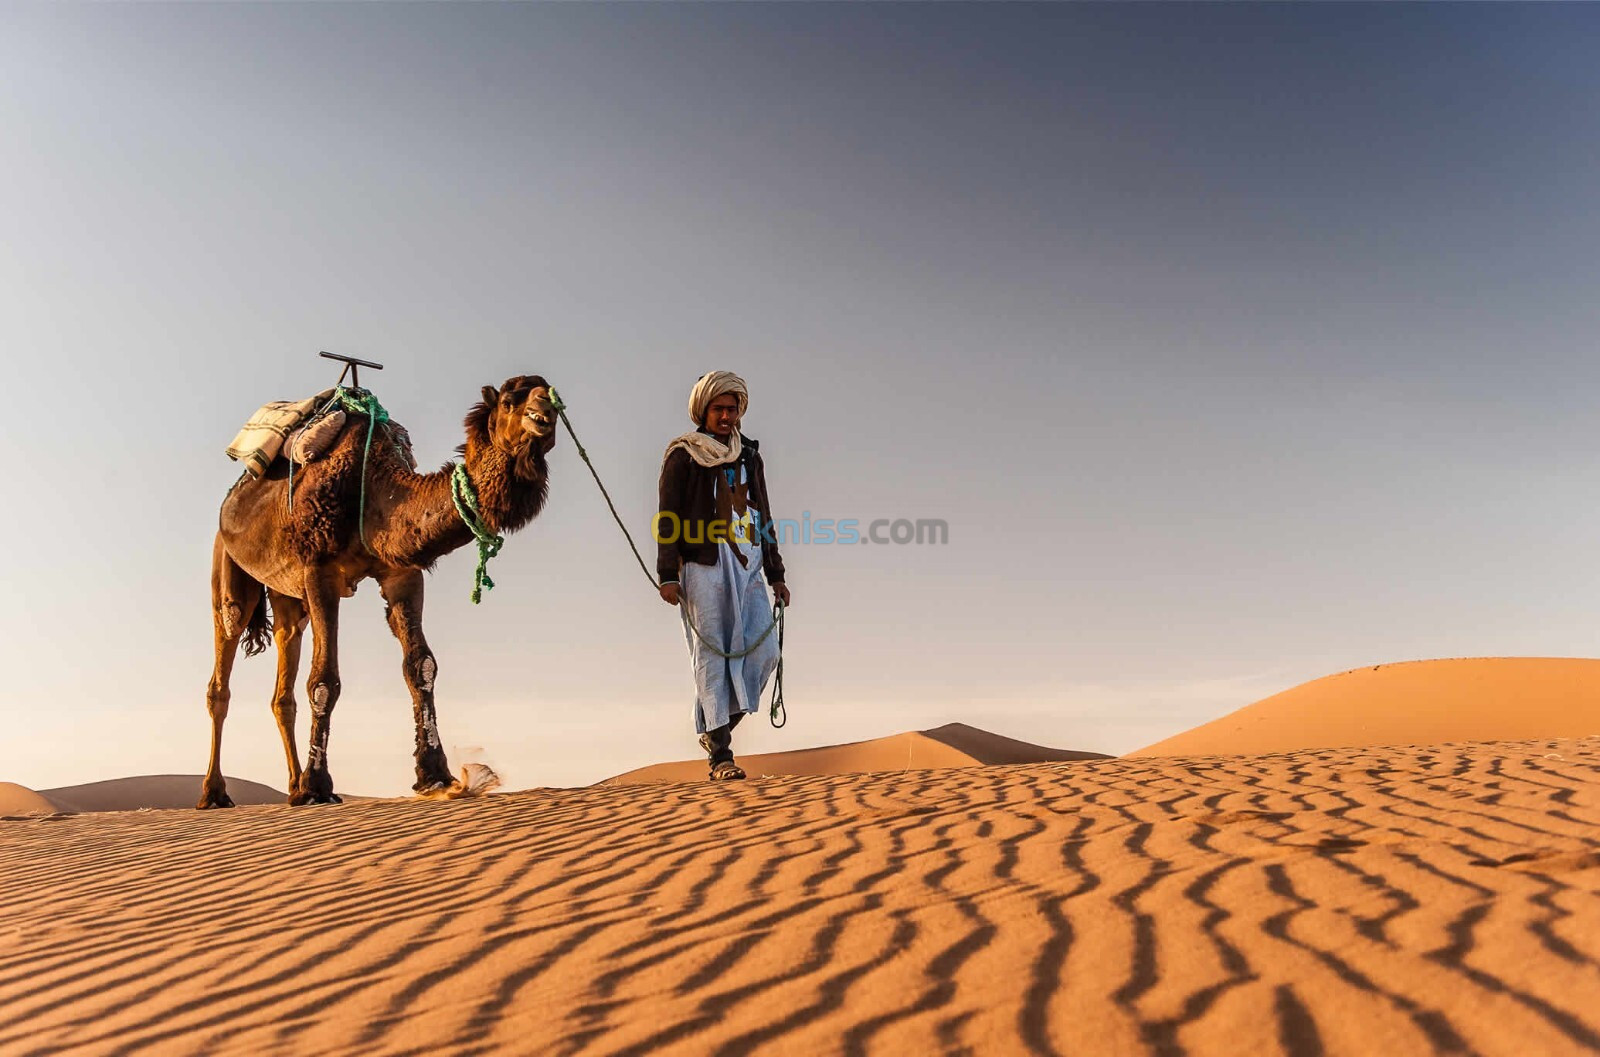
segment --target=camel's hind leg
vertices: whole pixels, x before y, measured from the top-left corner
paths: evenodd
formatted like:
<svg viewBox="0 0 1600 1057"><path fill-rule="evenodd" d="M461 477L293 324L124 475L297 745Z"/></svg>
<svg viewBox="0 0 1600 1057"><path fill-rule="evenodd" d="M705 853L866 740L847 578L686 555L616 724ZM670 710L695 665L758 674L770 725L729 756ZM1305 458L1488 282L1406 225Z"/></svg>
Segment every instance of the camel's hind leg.
<svg viewBox="0 0 1600 1057"><path fill-rule="evenodd" d="M207 706L212 722L210 759L197 808L234 807L227 793L220 763L223 726L229 710L231 671L241 637L250 632L253 644L266 629L257 608L264 605L261 585L242 571L227 553L219 534L214 545L212 580L212 600L215 656L214 669L207 691Z"/></svg>
<svg viewBox="0 0 1600 1057"><path fill-rule="evenodd" d="M305 608L309 615L313 640L313 648L308 685L312 716L306 766L290 796L290 804L327 803L343 802L335 793L328 767L328 744L331 731L331 716L340 694L337 639L339 595L319 570L313 568L306 571Z"/></svg>
<svg viewBox="0 0 1600 1057"><path fill-rule="evenodd" d="M294 681L297 676L303 641L303 635L308 619L307 607L299 600L275 591L269 591L274 621L274 638L278 660L277 678L272 701L272 709L280 731L288 768L288 788L292 793L298 786L302 771L296 744L295 729L297 706L294 690Z"/></svg>
<svg viewBox="0 0 1600 1057"><path fill-rule="evenodd" d="M408 569L384 579L379 587L387 604L386 618L403 651L403 675L413 701L415 732L416 791L425 793L448 788L454 784L438 730L434 698L437 664L423 634L422 624L424 576L420 570Z"/></svg>

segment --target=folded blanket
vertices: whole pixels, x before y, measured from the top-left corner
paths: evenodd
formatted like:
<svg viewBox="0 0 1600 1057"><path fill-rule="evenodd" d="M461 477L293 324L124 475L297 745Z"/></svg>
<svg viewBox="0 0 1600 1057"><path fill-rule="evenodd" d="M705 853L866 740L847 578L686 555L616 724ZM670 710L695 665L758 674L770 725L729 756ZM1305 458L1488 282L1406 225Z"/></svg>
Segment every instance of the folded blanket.
<svg viewBox="0 0 1600 1057"><path fill-rule="evenodd" d="M230 458L244 463L246 470L256 477L261 477L281 452L288 436L303 420L318 410L334 396L334 389L329 389L307 399L295 402L279 401L268 403L255 412L236 436L226 451Z"/></svg>

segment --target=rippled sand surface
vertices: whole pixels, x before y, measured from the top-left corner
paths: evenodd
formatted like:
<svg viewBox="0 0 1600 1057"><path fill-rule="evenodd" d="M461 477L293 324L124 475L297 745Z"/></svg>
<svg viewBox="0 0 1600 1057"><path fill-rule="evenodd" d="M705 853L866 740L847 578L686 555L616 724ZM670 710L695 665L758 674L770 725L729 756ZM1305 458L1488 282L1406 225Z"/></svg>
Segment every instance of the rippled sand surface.
<svg viewBox="0 0 1600 1057"><path fill-rule="evenodd" d="M1296 752L1254 757L1143 758L753 781L532 791L457 802L377 801L323 808L270 807L41 817L0 822L0 1053L866 1053L1571 1054L1600 1046L1600 739Z"/></svg>

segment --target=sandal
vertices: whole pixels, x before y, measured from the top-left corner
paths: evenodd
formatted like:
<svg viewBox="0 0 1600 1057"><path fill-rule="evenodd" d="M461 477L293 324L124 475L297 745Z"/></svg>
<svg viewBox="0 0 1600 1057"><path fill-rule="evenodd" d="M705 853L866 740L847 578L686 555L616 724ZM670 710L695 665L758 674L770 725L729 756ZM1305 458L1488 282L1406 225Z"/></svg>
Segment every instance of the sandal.
<svg viewBox="0 0 1600 1057"><path fill-rule="evenodd" d="M745 771L732 761L725 761L717 764L711 769L710 776L711 781L743 780L747 778Z"/></svg>

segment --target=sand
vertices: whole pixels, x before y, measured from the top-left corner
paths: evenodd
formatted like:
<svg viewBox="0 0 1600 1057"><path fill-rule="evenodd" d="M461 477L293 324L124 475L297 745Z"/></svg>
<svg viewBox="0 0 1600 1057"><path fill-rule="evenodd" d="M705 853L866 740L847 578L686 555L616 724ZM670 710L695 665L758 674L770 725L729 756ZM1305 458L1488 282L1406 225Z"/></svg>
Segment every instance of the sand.
<svg viewBox="0 0 1600 1057"><path fill-rule="evenodd" d="M929 730L912 732L860 742L766 754L739 755L738 762L750 777L838 774L1003 764L1032 763L1105 758L1102 754L1050 748L1019 741L957 722ZM606 780L602 784L642 784L702 781L707 777L708 764L704 758L647 766ZM760 722L760 716L746 722Z"/></svg>
<svg viewBox="0 0 1600 1057"><path fill-rule="evenodd" d="M1322 749L1256 757L1142 758L705 783L538 790L456 802L376 801L332 807L84 814L1 822L0 1052L291 1054L331 1053L868 1054L1013 1053L1572 1054L1600 1046L1600 740L1544 740L1415 748Z"/></svg>
<svg viewBox="0 0 1600 1057"><path fill-rule="evenodd" d="M1131 756L1282 752L1307 748L1393 744L1423 745L1451 741L1600 736L1600 659L1503 657L1415 661L1365 667L1314 680L1247 706L1221 718L1138 750Z"/></svg>

